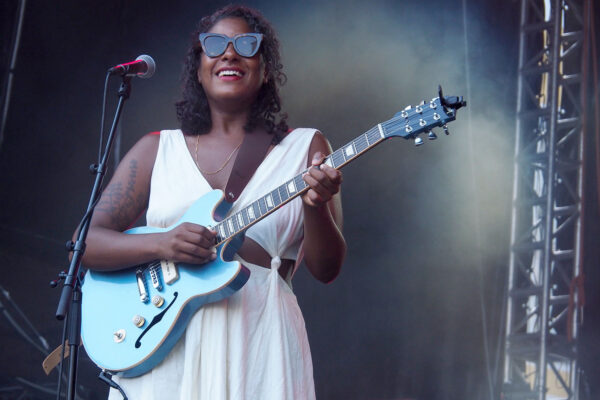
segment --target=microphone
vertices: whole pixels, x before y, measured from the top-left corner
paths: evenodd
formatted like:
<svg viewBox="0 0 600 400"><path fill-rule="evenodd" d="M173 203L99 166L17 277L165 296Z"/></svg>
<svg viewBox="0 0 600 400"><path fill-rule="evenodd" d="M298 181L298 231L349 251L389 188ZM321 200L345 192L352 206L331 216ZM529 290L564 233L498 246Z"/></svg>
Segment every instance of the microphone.
<svg viewBox="0 0 600 400"><path fill-rule="evenodd" d="M152 57L148 55L141 55L134 61L117 65L111 68L107 71L112 75L129 76L136 76L142 78L149 78L155 73L156 65Z"/></svg>

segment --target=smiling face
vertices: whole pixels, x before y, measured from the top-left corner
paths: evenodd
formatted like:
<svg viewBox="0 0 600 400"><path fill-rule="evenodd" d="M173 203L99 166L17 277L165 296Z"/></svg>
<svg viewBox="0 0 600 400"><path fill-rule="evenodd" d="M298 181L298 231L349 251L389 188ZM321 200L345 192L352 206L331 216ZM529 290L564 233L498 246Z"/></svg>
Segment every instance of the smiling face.
<svg viewBox="0 0 600 400"><path fill-rule="evenodd" d="M264 80L264 65L259 51L255 56L249 58L238 55L230 42L222 55L212 58L202 52L201 56L200 67L198 71L198 79L203 87L211 107L223 107L241 109L249 109L255 100ZM208 32L223 34L233 38L237 34L253 32L245 20L240 18L224 18L216 23Z"/></svg>

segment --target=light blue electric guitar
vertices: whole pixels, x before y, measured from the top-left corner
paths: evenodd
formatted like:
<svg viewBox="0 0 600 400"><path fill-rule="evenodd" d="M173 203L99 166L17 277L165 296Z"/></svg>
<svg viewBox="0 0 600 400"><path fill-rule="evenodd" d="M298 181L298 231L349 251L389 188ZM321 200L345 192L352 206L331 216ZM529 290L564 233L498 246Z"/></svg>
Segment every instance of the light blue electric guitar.
<svg viewBox="0 0 600 400"><path fill-rule="evenodd" d="M207 264L199 265L158 261L114 272L87 271L82 288L82 339L88 355L101 368L125 377L134 377L149 371L167 355L181 336L193 314L204 304L222 300L241 288L249 278L250 271L232 258L242 243L245 230L309 189L299 174L236 213L227 216L230 207L221 190L213 190L196 201L176 224L168 228L138 227L125 232L131 234L142 234L168 231L185 221L213 228L217 233L217 259ZM379 124L356 138L327 157L323 162L338 169L385 140L395 136L415 139L416 144L424 143L419 134L427 131L430 139L435 139L432 128L442 126L447 134L446 123L455 120L456 110L466 104L461 97L443 97L440 87L440 96L414 107L408 107L389 120Z"/></svg>

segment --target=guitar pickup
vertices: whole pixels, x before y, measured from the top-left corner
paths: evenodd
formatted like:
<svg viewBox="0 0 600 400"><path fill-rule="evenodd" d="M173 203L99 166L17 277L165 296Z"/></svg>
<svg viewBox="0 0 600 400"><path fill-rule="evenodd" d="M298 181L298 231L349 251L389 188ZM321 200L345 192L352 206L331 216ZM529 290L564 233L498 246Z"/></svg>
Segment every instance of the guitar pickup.
<svg viewBox="0 0 600 400"><path fill-rule="evenodd" d="M171 284L179 279L178 269L175 263L171 261L167 260L161 260L160 262L162 273L163 279L166 284Z"/></svg>
<svg viewBox="0 0 600 400"><path fill-rule="evenodd" d="M157 290L161 291L162 287L158 273L158 271L157 266L153 265L151 265L149 269L149 271L153 287Z"/></svg>

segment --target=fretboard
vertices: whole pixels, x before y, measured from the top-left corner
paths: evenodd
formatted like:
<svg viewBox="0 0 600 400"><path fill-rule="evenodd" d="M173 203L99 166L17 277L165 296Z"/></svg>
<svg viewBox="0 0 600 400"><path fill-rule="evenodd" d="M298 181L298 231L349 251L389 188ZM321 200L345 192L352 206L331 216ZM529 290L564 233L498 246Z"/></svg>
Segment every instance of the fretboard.
<svg viewBox="0 0 600 400"><path fill-rule="evenodd" d="M279 208L310 189L302 177L308 170L304 171L279 186L242 209L230 215L212 227L217 233L217 244L221 244L247 229ZM336 169L341 168L381 142L385 139L384 131L386 123L376 126L354 139L331 154L323 162Z"/></svg>

